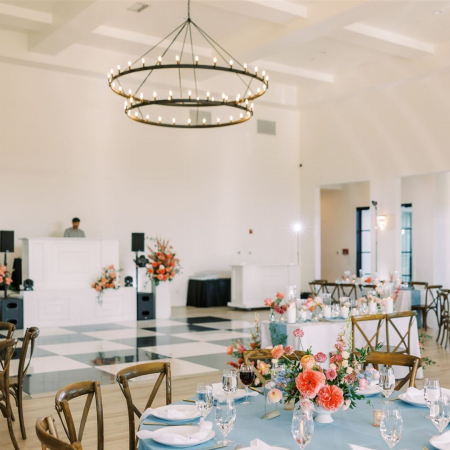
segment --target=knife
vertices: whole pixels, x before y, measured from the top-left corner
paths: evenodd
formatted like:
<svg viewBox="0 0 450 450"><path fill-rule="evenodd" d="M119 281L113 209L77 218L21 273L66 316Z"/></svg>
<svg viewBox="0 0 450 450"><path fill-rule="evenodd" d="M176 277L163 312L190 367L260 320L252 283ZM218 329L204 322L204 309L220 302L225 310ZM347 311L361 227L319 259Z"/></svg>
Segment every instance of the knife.
<svg viewBox="0 0 450 450"><path fill-rule="evenodd" d="M181 423L173 424L167 423L149 422L145 422L142 424L146 425L157 426L190 426L199 425L195 423Z"/></svg>
<svg viewBox="0 0 450 450"><path fill-rule="evenodd" d="M254 391L259 393L260 394L265 395L263 394L265 393L260 390L256 388L252 387L249 388Z"/></svg>
<svg viewBox="0 0 450 450"><path fill-rule="evenodd" d="M184 402L196 403L196 401L191 399L183 399Z"/></svg>

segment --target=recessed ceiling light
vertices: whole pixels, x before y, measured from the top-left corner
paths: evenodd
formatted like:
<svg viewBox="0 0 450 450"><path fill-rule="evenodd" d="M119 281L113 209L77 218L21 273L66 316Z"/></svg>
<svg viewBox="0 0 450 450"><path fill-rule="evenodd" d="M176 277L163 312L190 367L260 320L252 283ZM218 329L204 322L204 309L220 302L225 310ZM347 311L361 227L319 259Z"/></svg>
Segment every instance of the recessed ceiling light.
<svg viewBox="0 0 450 450"><path fill-rule="evenodd" d="M149 7L149 5L141 2L138 2L132 5L128 8L126 9L137 13L143 12L142 11Z"/></svg>
<svg viewBox="0 0 450 450"><path fill-rule="evenodd" d="M442 10L435 10L434 13L435 15L439 15L443 14Z"/></svg>

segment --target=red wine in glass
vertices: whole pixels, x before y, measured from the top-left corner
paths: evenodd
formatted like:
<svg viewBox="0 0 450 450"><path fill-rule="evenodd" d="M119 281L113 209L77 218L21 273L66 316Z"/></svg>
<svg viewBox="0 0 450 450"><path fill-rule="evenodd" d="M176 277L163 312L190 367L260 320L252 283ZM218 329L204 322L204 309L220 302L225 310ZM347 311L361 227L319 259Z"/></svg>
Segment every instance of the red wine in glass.
<svg viewBox="0 0 450 450"><path fill-rule="evenodd" d="M249 404L248 399L248 388L253 382L255 378L255 374L253 370L253 367L251 366L242 365L240 369L240 379L243 384L244 384L246 391L246 399L244 403L243 401L243 405L245 405Z"/></svg>

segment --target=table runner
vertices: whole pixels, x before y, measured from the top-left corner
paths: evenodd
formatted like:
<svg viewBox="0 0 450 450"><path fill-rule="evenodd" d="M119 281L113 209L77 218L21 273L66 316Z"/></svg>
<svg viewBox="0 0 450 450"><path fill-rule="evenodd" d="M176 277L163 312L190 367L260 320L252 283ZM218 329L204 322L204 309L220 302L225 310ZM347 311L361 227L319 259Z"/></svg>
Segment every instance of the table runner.
<svg viewBox="0 0 450 450"><path fill-rule="evenodd" d="M320 424L315 422L314 436L311 442L305 449L309 450L350 450L349 443L364 446L373 450L388 450L388 446L381 437L380 429L372 426L373 414L373 406L367 404L365 400L357 401L357 408L353 410L339 411L333 415L334 422L330 424ZM279 405L281 416L271 420L264 420L260 418L264 411L264 398L263 395L250 398L250 405L246 405L236 402L237 413L236 424L229 437L234 443L223 450L234 450L237 444L247 448L253 439L258 438L270 445L283 447L290 450L295 450L299 448L292 438L290 430L292 415L292 411L286 411ZM400 450L421 450L423 446L432 448L428 438L439 433L430 420L423 418L428 409L411 406L400 401L394 401L395 406L400 409L404 422L404 431L403 436L396 448ZM139 442L139 450L166 450L174 448L159 444L151 440L147 440ZM221 435L215 424L215 408L206 419L213 422L213 429L216 433L216 438L221 439ZM206 443L189 448L200 450L208 449L216 445L216 441L212 440ZM376 408L380 407L381 395L370 397L372 403ZM142 425L142 429L155 431L158 427ZM391 397L396 398L398 393L394 392Z"/></svg>

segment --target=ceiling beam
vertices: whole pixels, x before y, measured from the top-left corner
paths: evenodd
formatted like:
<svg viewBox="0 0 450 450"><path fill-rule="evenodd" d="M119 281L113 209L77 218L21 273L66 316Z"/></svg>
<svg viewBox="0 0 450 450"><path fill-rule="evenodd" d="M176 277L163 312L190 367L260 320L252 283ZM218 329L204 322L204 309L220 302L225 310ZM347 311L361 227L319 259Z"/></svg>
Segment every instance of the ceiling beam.
<svg viewBox="0 0 450 450"><path fill-rule="evenodd" d="M8 16L11 18L19 19L23 19L28 21L37 22L43 24L53 24L53 18L52 14L44 12L21 7L16 6L10 4L0 3L0 15L4 16Z"/></svg>
<svg viewBox="0 0 450 450"><path fill-rule="evenodd" d="M258 60L260 61L253 62L251 66L255 65L262 70L289 75L296 76L294 77L304 78L327 83L334 83L334 76L331 74L320 72L310 70L298 67L286 65L264 60Z"/></svg>

